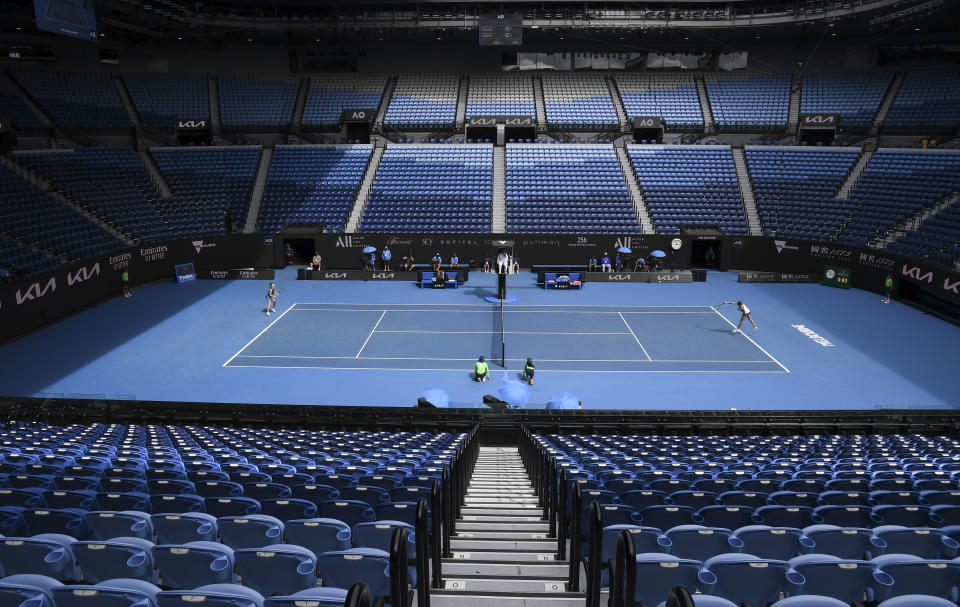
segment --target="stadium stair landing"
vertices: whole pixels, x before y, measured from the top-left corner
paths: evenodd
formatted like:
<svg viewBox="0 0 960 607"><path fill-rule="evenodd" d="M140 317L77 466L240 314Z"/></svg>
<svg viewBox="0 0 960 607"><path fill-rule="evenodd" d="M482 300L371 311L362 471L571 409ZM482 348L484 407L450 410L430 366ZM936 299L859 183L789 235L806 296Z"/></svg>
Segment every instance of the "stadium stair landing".
<svg viewBox="0 0 960 607"><path fill-rule="evenodd" d="M568 562L556 560L558 545L556 538L549 538L549 526L516 447L481 447L462 510L450 540L452 558L444 559L442 565L444 588L431 590L431 604L435 607L583 607L586 595L567 591Z"/></svg>

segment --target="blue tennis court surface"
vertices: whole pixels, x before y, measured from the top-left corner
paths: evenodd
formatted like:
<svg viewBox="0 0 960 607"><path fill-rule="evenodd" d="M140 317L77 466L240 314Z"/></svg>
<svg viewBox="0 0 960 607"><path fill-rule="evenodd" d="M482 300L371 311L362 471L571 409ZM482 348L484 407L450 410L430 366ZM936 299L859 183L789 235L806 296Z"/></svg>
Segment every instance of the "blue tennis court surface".
<svg viewBox="0 0 960 607"><path fill-rule="evenodd" d="M790 372L746 334L732 335L732 324L710 306L573 306L507 305L503 315L503 337L506 343L506 367L521 367L528 356L536 360L538 371L592 372L687 372L786 373ZM366 304L294 303L223 365L235 367L459 371L484 354L492 363L501 361L501 318L499 305Z"/></svg>

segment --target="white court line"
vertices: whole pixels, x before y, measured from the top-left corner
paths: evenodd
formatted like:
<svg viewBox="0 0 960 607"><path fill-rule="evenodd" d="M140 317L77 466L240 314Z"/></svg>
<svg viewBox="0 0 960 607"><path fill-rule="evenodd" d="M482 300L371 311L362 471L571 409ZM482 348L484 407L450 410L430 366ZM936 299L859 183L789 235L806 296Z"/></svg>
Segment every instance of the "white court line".
<svg viewBox="0 0 960 607"><path fill-rule="evenodd" d="M624 332L580 332L556 331L538 332L516 331L506 331L505 334L544 335L564 336L569 335L626 335L631 334ZM410 330L380 330L379 333L411 333L434 334L483 334L487 335L496 333L493 331L432 331Z"/></svg>
<svg viewBox="0 0 960 607"><path fill-rule="evenodd" d="M790 373L789 369L788 369L767 351L748 336L741 331L741 335L766 355L774 362L782 368L786 373ZM737 328L731 321L714 309L714 312L732 327Z"/></svg>
<svg viewBox="0 0 960 607"><path fill-rule="evenodd" d="M567 374L576 373L706 373L765 374L781 374L784 372L776 370L772 371L726 370L616 370L549 370L539 369L537 373L562 373ZM333 367L299 366L243 365L231 365L231 368L295 369L333 370L372 370L409 372L410 371L423 371L428 372L445 371L462 373L464 368L403 368L381 367Z"/></svg>
<svg viewBox="0 0 960 607"><path fill-rule="evenodd" d="M388 310L383 310L383 311L375 325L364 342L357 354L354 358L359 358L360 354L367 344L374 333Z"/></svg>
<svg viewBox="0 0 960 607"><path fill-rule="evenodd" d="M711 363L715 364L726 363L761 363L766 364L774 361L768 360L700 360L678 359L659 359L655 360L649 359L548 359L536 358L541 362L597 362L678 363ZM240 355L236 358L263 358L274 359L279 358L333 360L354 360L358 357L340 356L285 355ZM360 360L426 360L449 361L475 361L475 358L447 358L425 357L364 357ZM522 361L526 358L507 358L507 360Z"/></svg>
<svg viewBox="0 0 960 607"><path fill-rule="evenodd" d="M632 311L617 312L613 311L581 311L569 310L565 311L525 310L514 309L510 310L504 309L505 314L533 314L540 313L563 314L586 314L603 315L626 314L677 314L694 315L711 313L706 311L648 311L644 312ZM388 309L393 313L421 313L428 312L436 314L443 313L463 314L468 313L487 314L490 310L453 310L449 309L441 310L407 309ZM348 308L298 308L294 311L351 312L374 312L383 310L383 307L366 309ZM423 308L429 308L429 305L424 305Z"/></svg>
<svg viewBox="0 0 960 607"><path fill-rule="evenodd" d="M441 306L480 307L490 308L493 304L433 303L383 303L357 302L298 302L293 305L315 305L319 306L330 305L371 306L379 306L380 308L388 306L399 306L418 307ZM603 304L591 305L541 304L531 304L519 307L539 308L545 307L612 308L622 309L631 308L708 308L711 306L697 305L671 305L649 306L627 306Z"/></svg>
<svg viewBox="0 0 960 607"><path fill-rule="evenodd" d="M618 313L621 319L627 327L631 335L633 336L637 343L641 348L645 355L647 356L648 360L652 361L652 359L634 332L625 319L622 314Z"/></svg>
<svg viewBox="0 0 960 607"><path fill-rule="evenodd" d="M221 366L225 367L244 350L248 347L261 336L277 322L288 312L294 308L298 304L294 303L278 316L253 338Z"/></svg>

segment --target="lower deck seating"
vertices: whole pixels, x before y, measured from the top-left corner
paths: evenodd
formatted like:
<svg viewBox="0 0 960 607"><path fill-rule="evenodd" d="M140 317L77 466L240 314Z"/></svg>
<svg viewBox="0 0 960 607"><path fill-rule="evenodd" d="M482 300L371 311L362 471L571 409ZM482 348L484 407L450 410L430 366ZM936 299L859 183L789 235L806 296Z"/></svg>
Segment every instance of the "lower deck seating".
<svg viewBox="0 0 960 607"><path fill-rule="evenodd" d="M835 196L857 159L861 150L852 148L844 149L807 150L800 148L776 148L768 146L748 147L744 150L758 208L765 234L817 240L830 240L842 226L849 211L849 205Z"/></svg>
<svg viewBox="0 0 960 607"><path fill-rule="evenodd" d="M743 234L747 232L743 205L731 151L727 146L654 146L630 145L627 152L658 232L665 233L679 233L681 226L718 226L727 234Z"/></svg>
<svg viewBox="0 0 960 607"><path fill-rule="evenodd" d="M37 187L5 166L0 166L0 199L4 200L0 208L0 232L30 244L53 255L64 255L74 260L118 250L126 246L122 242L73 209ZM50 262L47 255L38 258L36 252L15 243L8 248L0 259L0 266L8 265L46 269ZM18 258L29 265L22 266Z"/></svg>
<svg viewBox="0 0 960 607"><path fill-rule="evenodd" d="M491 144L472 144L422 145L388 146L381 160L361 222L360 231L377 232L410 231L431 232L489 232L491 222L493 153Z"/></svg>
<svg viewBox="0 0 960 607"><path fill-rule="evenodd" d="M372 151L371 145L359 145L331 146L277 146L274 152L258 220L257 229L262 232L278 232L288 223L322 223L332 229L342 229L355 199Z"/></svg>
<svg viewBox="0 0 960 607"><path fill-rule="evenodd" d="M920 211L933 206L960 190L960 152L951 150L941 151L880 149L873 157L850 195L852 219L839 238L841 242L852 244L865 244L875 238L882 236L901 222L915 217Z"/></svg>
<svg viewBox="0 0 960 607"><path fill-rule="evenodd" d="M162 200L150 177L135 151L128 148L96 148L90 147L62 151L18 154L18 160L54 184L60 191L106 220L114 222L117 228L137 240L152 242L172 239L177 234L164 220L158 210Z"/></svg>
<svg viewBox="0 0 960 607"><path fill-rule="evenodd" d="M506 172L507 230L514 232L566 232L589 233L613 232L637 233L640 228L619 162L612 146L606 145L577 145L547 146L532 144L507 145L506 156Z"/></svg>

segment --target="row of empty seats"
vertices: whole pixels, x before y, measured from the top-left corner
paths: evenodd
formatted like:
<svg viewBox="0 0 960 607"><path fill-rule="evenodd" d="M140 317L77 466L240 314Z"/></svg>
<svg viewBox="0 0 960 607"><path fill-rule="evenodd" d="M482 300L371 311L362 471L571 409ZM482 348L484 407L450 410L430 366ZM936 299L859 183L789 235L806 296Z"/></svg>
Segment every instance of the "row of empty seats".
<svg viewBox="0 0 960 607"><path fill-rule="evenodd" d="M66 255L69 259L77 260L122 249L126 245L89 219L5 166L0 166L0 197L4 201L0 208L0 232L54 255ZM24 253L23 246L13 245L4 247L0 262L1 267L21 266L17 260L36 260L26 267L47 267L48 262L41 263L34 254Z"/></svg>
<svg viewBox="0 0 960 607"><path fill-rule="evenodd" d="M685 146L656 146L628 145L627 150L636 176L658 233L679 233L681 226L718 226L728 234L743 234L747 231L743 205L731 151L724 146L698 148Z"/></svg>
<svg viewBox="0 0 960 607"><path fill-rule="evenodd" d="M640 231L635 211L616 154L611 146L583 145L550 146L534 145L508 145L506 153L506 210L508 231L519 232L636 233Z"/></svg>
<svg viewBox="0 0 960 607"><path fill-rule="evenodd" d="M360 226L360 231L377 232L409 231L418 232L489 232L491 223L493 154L492 146L488 144L475 145L457 144L439 146L415 145L389 146L384 153L371 188Z"/></svg>
<svg viewBox="0 0 960 607"><path fill-rule="evenodd" d="M697 605L767 605L795 597L784 605L813 605L798 598L817 594L846 605L916 594L955 601L960 577L960 560L955 560L960 541L960 441L942 436L642 436L534 435L533 439L562 473L559 523L571 536L572 559L580 559L597 551L597 561L583 563L590 577L613 594L629 592L628 604L659 604L672 586L680 584L693 593ZM622 580L629 568L636 581L625 589Z"/></svg>
<svg viewBox="0 0 960 607"><path fill-rule="evenodd" d="M39 575L67 584L107 585L115 578L132 579L168 590L194 590L221 583L229 592L253 591L259 597L298 595L298 601L320 597L317 585L345 590L358 581L366 583L374 597L389 596L390 545L399 529L407 534L408 552L415 555L414 535L417 509L429 504L466 436L449 434L238 429L213 427L94 425L53 426L12 424L0 429L0 577L0 601L11 585L20 586L30 581L16 576ZM415 583L412 565L407 576Z"/></svg>
<svg viewBox="0 0 960 607"><path fill-rule="evenodd" d="M669 129L700 129L704 123L694 78L703 77L714 120L719 129L751 131L786 128L792 73L691 73L622 72L611 74L629 120L637 116L659 116ZM206 119L210 117L209 81L216 80L222 123L231 128L287 128L291 123L300 83L296 77L125 73L119 76L141 121L148 126L171 127L176 119ZM16 69L9 74L57 125L94 128L133 126L111 73ZM800 113L839 113L841 126L863 127L872 123L896 73L891 70L805 73L800 94ZM960 123L960 106L956 100L960 81L960 71L954 68L904 69L904 81L882 125L890 130L948 129ZM607 129L618 122L604 74L546 72L541 76L548 124L560 129ZM461 76L449 74L401 74L398 78L386 115L386 123L397 128L422 129L446 128L453 125ZM343 109L377 110L386 87L386 74L327 74L311 76L301 124L326 129L337 127ZM535 115L533 81L529 75L479 75L470 75L466 115ZM43 122L4 84L0 84L0 110L20 127L41 127Z"/></svg>

